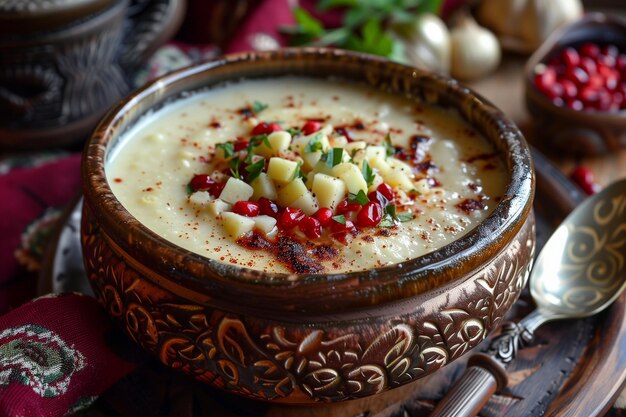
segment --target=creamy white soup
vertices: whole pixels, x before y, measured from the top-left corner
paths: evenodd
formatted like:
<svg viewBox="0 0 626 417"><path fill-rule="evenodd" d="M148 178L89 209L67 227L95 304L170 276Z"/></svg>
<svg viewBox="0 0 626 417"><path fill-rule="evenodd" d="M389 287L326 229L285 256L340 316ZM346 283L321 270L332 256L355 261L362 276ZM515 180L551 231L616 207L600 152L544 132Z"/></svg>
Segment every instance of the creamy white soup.
<svg viewBox="0 0 626 417"><path fill-rule="evenodd" d="M503 162L490 144L475 130L452 111L384 93L348 81L285 77L262 80L243 80L193 94L141 119L122 139L107 163L106 175L115 195L132 215L162 237L190 251L229 264L271 272L321 273L365 270L404 262L439 248L464 235L490 214L503 194L508 178Z"/></svg>

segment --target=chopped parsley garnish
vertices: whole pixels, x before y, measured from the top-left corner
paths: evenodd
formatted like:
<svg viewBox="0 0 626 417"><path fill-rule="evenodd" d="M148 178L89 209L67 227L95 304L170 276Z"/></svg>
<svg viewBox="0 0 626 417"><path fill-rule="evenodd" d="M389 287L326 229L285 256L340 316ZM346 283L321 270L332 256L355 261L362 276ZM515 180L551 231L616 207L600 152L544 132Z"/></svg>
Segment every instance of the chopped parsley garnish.
<svg viewBox="0 0 626 417"><path fill-rule="evenodd" d="M374 180L374 173L367 160L363 160L362 170L362 174L369 188L370 185L371 186Z"/></svg>
<svg viewBox="0 0 626 417"><path fill-rule="evenodd" d="M385 209L385 214L383 218L379 224L380 227L390 227L394 226L396 222L400 222L400 223L409 221L413 219L413 214L409 213L397 213L396 206L390 203Z"/></svg>
<svg viewBox="0 0 626 417"><path fill-rule="evenodd" d="M229 168L231 173L234 178L239 179L241 180L242 178L239 171L241 160L238 158L234 158L229 161Z"/></svg>
<svg viewBox="0 0 626 417"><path fill-rule="evenodd" d="M392 156L394 155L396 150L391 141L391 137L389 133L387 133L383 143L384 146L386 151L386 156Z"/></svg>
<svg viewBox="0 0 626 417"><path fill-rule="evenodd" d="M368 203L370 201L366 194L363 190L359 190L358 194L350 193L348 195L348 201L351 203L357 203L360 205L364 205Z"/></svg>
<svg viewBox="0 0 626 417"><path fill-rule="evenodd" d="M224 157L226 158L230 158L234 153L234 144L231 142L224 142L226 143L221 143L216 145L216 149L222 149L224 153Z"/></svg>
<svg viewBox="0 0 626 417"><path fill-rule="evenodd" d="M292 137L302 134L302 132L300 128L294 127L292 127L286 130Z"/></svg>
<svg viewBox="0 0 626 417"><path fill-rule="evenodd" d="M247 153L246 159L246 163L250 164L252 161L252 156L254 155L253 148L260 146L263 142L268 148L272 148L271 144L268 138L268 134L261 134L252 137L246 149Z"/></svg>
<svg viewBox="0 0 626 417"><path fill-rule="evenodd" d="M301 169L303 162L301 161L297 161L297 165L295 170L294 173L292 180L296 180L295 179L300 177L306 180L306 178L302 172Z"/></svg>
<svg viewBox="0 0 626 417"><path fill-rule="evenodd" d="M186 186L186 193L189 195L193 193L194 191L194 190L191 184L191 180Z"/></svg>
<svg viewBox="0 0 626 417"><path fill-rule="evenodd" d="M323 137L322 133L317 133L312 139L311 138L305 147L304 150L305 153L309 153L323 150L323 145L321 141Z"/></svg>
<svg viewBox="0 0 626 417"><path fill-rule="evenodd" d="M252 109L255 114L258 114L269 107L269 105L260 102L255 100L252 105Z"/></svg>
<svg viewBox="0 0 626 417"><path fill-rule="evenodd" d="M341 163L342 161L343 156L343 152L344 152L342 148L333 148L327 153L322 155L322 160L325 161L326 165L330 168L331 168Z"/></svg>
<svg viewBox="0 0 626 417"><path fill-rule="evenodd" d="M346 224L346 220L345 215L337 215L332 217L332 219L338 223L345 225Z"/></svg>
<svg viewBox="0 0 626 417"><path fill-rule="evenodd" d="M245 169L248 173L246 179L248 183L252 182L255 179L260 175L265 167L265 159L261 159L256 162L245 167Z"/></svg>
<svg viewBox="0 0 626 417"><path fill-rule="evenodd" d="M413 214L409 213L401 213L396 216L396 220L397 220L400 222L405 222L409 221L413 219Z"/></svg>

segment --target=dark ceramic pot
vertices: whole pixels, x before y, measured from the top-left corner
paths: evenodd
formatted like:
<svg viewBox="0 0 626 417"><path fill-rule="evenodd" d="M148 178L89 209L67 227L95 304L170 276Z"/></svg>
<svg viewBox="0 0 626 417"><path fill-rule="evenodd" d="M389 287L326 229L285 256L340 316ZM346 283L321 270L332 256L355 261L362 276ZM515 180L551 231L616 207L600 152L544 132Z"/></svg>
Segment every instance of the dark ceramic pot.
<svg viewBox="0 0 626 417"><path fill-rule="evenodd" d="M309 404L321 401L339 401L368 396L414 381L448 364L479 344L502 320L519 295L527 279L535 248L534 221L531 210L534 182L529 150L517 127L489 103L455 81L373 57L338 50L298 49L233 55L170 74L124 100L104 118L85 148L82 170L85 198L82 222L82 241L88 277L101 303L137 343L168 366L227 391L252 398L277 402ZM510 176L505 195L491 216L467 235L441 249L405 263L364 272L321 275L268 274L210 260L191 253L163 240L132 217L113 195L105 177L105 165L121 134L144 114L187 92L239 77L269 77L283 74L345 77L380 89L457 109L463 117L490 140L506 162Z"/></svg>
<svg viewBox="0 0 626 417"><path fill-rule="evenodd" d="M180 26L184 12L185 0L19 0L0 0L0 149L37 149L70 144L86 139L108 108L131 90L133 77L141 64Z"/></svg>
<svg viewBox="0 0 626 417"><path fill-rule="evenodd" d="M557 106L534 86L534 76L537 65L545 64L566 47L579 45L586 42L595 42L600 44L611 43L616 44L622 51L626 51L626 19L597 13L590 13L583 18L553 33L539 49L532 55L527 64L525 72L525 90L526 104L535 125L535 135L542 144L559 152L584 156L604 154L617 151L626 147L626 111L604 112L577 111L566 107Z"/></svg>

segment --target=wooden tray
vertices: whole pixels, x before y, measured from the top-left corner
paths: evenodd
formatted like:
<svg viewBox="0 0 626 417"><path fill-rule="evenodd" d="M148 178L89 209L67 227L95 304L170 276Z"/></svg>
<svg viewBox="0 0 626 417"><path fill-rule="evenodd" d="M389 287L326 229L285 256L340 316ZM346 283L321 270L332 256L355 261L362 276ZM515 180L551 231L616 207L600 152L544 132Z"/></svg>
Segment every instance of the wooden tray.
<svg viewBox="0 0 626 417"><path fill-rule="evenodd" d="M609 409L620 392L626 376L626 299L623 295L603 314L588 319L554 323L543 327L537 332L535 345L520 351L515 362L509 367L511 385L507 390L493 397L481 412L480 417L601 416ZM102 395L89 409L79 412L80 416L177 416L184 417L207 416L245 417L252 416L279 417L295 416L304 417L332 416L343 417L425 417L464 369L464 360L452 363L429 377L373 397L336 404L322 404L316 407L280 407L231 396L210 388L151 361L145 363ZM55 291L73 291L90 292L82 267L78 232L80 213L73 204L60 226L56 239L50 248L40 284L40 294ZM537 177L536 212L538 216L537 231L539 248L544 244L557 223L585 197L580 190L547 161L543 155L535 151L534 158ZM514 307L511 316L518 317L533 308L527 291ZM135 354L141 357L123 336L115 344L123 354Z"/></svg>

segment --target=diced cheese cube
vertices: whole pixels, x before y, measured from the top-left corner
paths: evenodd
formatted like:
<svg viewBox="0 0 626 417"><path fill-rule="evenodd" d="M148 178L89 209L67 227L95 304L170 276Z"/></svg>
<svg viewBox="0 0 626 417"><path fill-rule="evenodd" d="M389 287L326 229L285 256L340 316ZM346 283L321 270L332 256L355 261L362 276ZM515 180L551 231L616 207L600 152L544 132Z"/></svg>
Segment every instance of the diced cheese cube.
<svg viewBox="0 0 626 417"><path fill-rule="evenodd" d="M321 173L316 173L313 177L312 191L317 199L321 207L328 208L334 210L341 201L345 198L346 192L346 187L343 181L337 178Z"/></svg>
<svg viewBox="0 0 626 417"><path fill-rule="evenodd" d="M280 205L284 207L290 206L292 202L296 200L308 192L307 186L303 183L302 178L296 178L278 191L278 198L277 200Z"/></svg>
<svg viewBox="0 0 626 417"><path fill-rule="evenodd" d="M391 157L388 161L388 164L390 168L390 171L385 178L385 180L390 186L399 188L405 191L409 191L415 187L411 179L414 175L411 167L407 164L401 161Z"/></svg>
<svg viewBox="0 0 626 417"><path fill-rule="evenodd" d="M305 194L289 204L289 206L300 209L308 216L313 215L320 207L317 200L311 192L307 190Z"/></svg>
<svg viewBox="0 0 626 417"><path fill-rule="evenodd" d="M247 217L231 212L225 212L221 213L224 229L228 235L236 239L249 232L252 231L255 226L255 221L251 218Z"/></svg>
<svg viewBox="0 0 626 417"><path fill-rule="evenodd" d="M351 155L358 150L366 148L367 144L366 142L362 141L354 141L356 142L347 143L344 147L345 150Z"/></svg>
<svg viewBox="0 0 626 417"><path fill-rule="evenodd" d="M315 174L316 173L323 173L328 175L332 175L332 167L328 166L325 161L319 160L313 167L311 171L311 173Z"/></svg>
<svg viewBox="0 0 626 417"><path fill-rule="evenodd" d="M317 151L315 152L303 153L301 155L303 162L303 168L308 171L308 170L312 170L316 163L320 160L322 153L321 151Z"/></svg>
<svg viewBox="0 0 626 417"><path fill-rule="evenodd" d="M265 157L277 156L281 152L286 151L289 147L291 143L291 136L288 132L284 131L271 132L268 136L267 141L270 145L269 148L267 143L263 142L258 146L254 148L253 152L258 155L261 155Z"/></svg>
<svg viewBox="0 0 626 417"><path fill-rule="evenodd" d="M271 157L269 163L267 173L268 177L272 180L280 184L284 184L289 182L293 180L295 176L296 170L298 166L297 162L288 160L283 158L275 157Z"/></svg>
<svg viewBox="0 0 626 417"><path fill-rule="evenodd" d="M332 174L344 182L349 192L356 194L360 191L367 192L367 184L358 166L348 162L344 162L332 168Z"/></svg>
<svg viewBox="0 0 626 417"><path fill-rule="evenodd" d="M277 223L276 219L270 216L264 215L260 215L252 218L255 223L255 228L261 232L266 235L270 234L275 228Z"/></svg>
<svg viewBox="0 0 626 417"><path fill-rule="evenodd" d="M388 176L385 180L390 186L395 188L399 188L405 191L409 191L413 189L414 185L412 181L405 175L401 172L396 170L392 170L392 174Z"/></svg>
<svg viewBox="0 0 626 417"><path fill-rule="evenodd" d="M260 173L258 177L253 180L250 185L252 186L253 192L252 199L257 200L262 197L265 197L271 200L275 200L277 197L277 193L276 188L273 182L271 181L266 173Z"/></svg>
<svg viewBox="0 0 626 417"><path fill-rule="evenodd" d="M222 200L230 204L234 204L239 201L244 201L249 200L252 195L254 191L252 187L243 181L235 178L234 177L230 177L227 182L219 197Z"/></svg>
<svg viewBox="0 0 626 417"><path fill-rule="evenodd" d="M318 147L321 146L321 151L326 152L331 148L327 134L320 130L309 135L296 138L292 143L291 148L296 152L302 154L306 152L306 148L311 144L311 147L315 147L315 143L319 143Z"/></svg>
<svg viewBox="0 0 626 417"><path fill-rule="evenodd" d="M329 141L331 146L334 147L340 148L345 147L348 143L348 141L346 137L342 135L343 136L331 137Z"/></svg>
<svg viewBox="0 0 626 417"><path fill-rule="evenodd" d="M223 212L229 211L232 209L232 205L220 199L216 199L208 203L207 208L209 212L210 213L214 216L216 217L222 213Z"/></svg>
<svg viewBox="0 0 626 417"><path fill-rule="evenodd" d="M372 157L373 158L377 158L386 159L386 150L384 146L369 146L365 149L366 151L366 157L371 164Z"/></svg>
<svg viewBox="0 0 626 417"><path fill-rule="evenodd" d="M205 191L197 191L188 196L188 201L193 205L199 207L203 207L207 206L209 202L210 202L214 199L209 192Z"/></svg>
<svg viewBox="0 0 626 417"><path fill-rule="evenodd" d="M385 178L391 174L391 168L387 162L383 159L379 157L375 157L371 159L369 159L369 163L371 167L375 168L382 177Z"/></svg>

